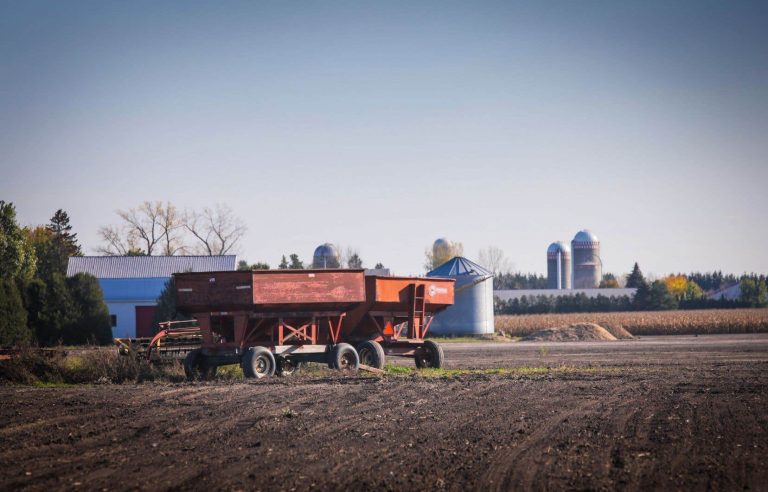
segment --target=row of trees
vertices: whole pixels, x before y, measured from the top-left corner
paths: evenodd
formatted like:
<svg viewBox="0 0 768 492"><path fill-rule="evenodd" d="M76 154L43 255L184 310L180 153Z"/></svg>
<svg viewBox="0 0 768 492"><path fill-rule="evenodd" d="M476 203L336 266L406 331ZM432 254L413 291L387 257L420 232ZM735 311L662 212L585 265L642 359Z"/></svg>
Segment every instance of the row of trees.
<svg viewBox="0 0 768 492"><path fill-rule="evenodd" d="M768 306L768 279L761 275L744 275L739 280L740 294L738 299L708 299L699 285L691 278L680 274L668 276L661 280L647 281L636 262L631 272L627 277L625 286L637 289L634 296L606 296L600 295L591 298L581 293L570 296L524 296L506 301L495 299L495 312L499 314L527 314L624 311L633 310L641 311L652 310L725 308L762 307Z"/></svg>
<svg viewBox="0 0 768 492"><path fill-rule="evenodd" d="M99 232L104 244L98 248L99 252L106 255L180 255L187 254L210 255L222 255L236 253L247 228L242 220L226 204L217 204L213 207L205 207L201 210L188 209L181 211L169 202L145 201L135 208L116 211L120 223L100 227Z"/></svg>
<svg viewBox="0 0 768 492"><path fill-rule="evenodd" d="M326 265L327 268L339 268L360 269L364 267L362 260L357 252L352 252L348 257ZM287 257L283 255L277 267L279 269L305 269L314 267L311 264L306 266L296 253L292 253ZM250 263L245 260L238 261L238 270L244 271L265 269L266 270L271 268L269 264L264 262ZM373 268L380 269L385 268L383 264L379 262Z"/></svg>
<svg viewBox="0 0 768 492"><path fill-rule="evenodd" d="M68 258L83 255L66 211L57 210L49 224L32 228L21 228L16 219L16 210L13 204L0 201L0 345L6 346L37 341L40 345L97 343L111 343L111 331L109 313L103 301L103 294L96 278L86 274L79 274L69 278L65 278Z"/></svg>

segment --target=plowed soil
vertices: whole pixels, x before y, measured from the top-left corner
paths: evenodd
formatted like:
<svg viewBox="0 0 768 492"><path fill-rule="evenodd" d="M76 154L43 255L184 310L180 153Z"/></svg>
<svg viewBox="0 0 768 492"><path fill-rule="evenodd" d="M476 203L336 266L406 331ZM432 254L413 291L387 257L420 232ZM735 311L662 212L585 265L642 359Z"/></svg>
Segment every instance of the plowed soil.
<svg viewBox="0 0 768 492"><path fill-rule="evenodd" d="M358 490L660 489L765 490L768 483L768 335L727 335L721 336L643 338L633 341L505 344L444 344L448 366L454 368L520 368L496 374L477 372L439 377L407 376L340 376L330 372L241 383L202 383L80 386L65 388L1 387L0 397L0 488L7 490L135 489Z"/></svg>

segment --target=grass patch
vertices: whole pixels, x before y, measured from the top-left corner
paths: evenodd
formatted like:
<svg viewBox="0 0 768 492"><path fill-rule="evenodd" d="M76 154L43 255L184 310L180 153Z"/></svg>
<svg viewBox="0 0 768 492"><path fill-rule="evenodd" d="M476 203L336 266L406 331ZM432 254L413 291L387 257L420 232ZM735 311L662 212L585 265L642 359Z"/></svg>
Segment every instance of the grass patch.
<svg viewBox="0 0 768 492"><path fill-rule="evenodd" d="M408 375L414 373L415 369L405 366L398 365L392 364L385 364L384 368L385 374L400 375Z"/></svg>

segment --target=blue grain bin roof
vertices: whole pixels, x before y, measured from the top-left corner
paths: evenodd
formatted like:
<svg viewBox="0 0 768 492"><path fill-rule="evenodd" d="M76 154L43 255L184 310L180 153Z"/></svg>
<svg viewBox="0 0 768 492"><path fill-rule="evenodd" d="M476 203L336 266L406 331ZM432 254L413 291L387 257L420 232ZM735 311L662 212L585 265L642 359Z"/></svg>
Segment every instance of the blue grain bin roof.
<svg viewBox="0 0 768 492"><path fill-rule="evenodd" d="M67 277L82 273L88 273L100 279L111 278L166 278L175 273L187 272L232 271L236 269L237 255L225 255L223 256L95 256L69 257L67 272Z"/></svg>
<svg viewBox="0 0 768 492"><path fill-rule="evenodd" d="M426 274L429 277L449 277L466 275L473 276L492 276L492 272L481 266L463 257L455 257Z"/></svg>

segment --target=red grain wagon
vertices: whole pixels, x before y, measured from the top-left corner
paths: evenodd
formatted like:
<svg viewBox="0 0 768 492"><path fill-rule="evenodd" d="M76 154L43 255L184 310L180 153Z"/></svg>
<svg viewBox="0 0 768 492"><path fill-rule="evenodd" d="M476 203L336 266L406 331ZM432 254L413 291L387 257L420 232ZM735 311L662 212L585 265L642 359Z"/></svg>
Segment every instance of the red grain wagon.
<svg viewBox="0 0 768 492"><path fill-rule="evenodd" d="M441 367L442 351L436 343L424 340L434 313L453 303L453 281L448 279L391 277L364 277L364 270L338 270L268 270L245 272L182 273L174 275L178 309L189 313L197 321L202 337L202 347L189 353L184 363L188 377L211 377L220 365L240 363L247 377L261 377L275 374L288 375L306 361L323 362L336 369L357 369L361 355L364 363L376 367L383 367L385 354L414 357L419 367ZM349 344L357 344L360 356L354 346Z"/></svg>

